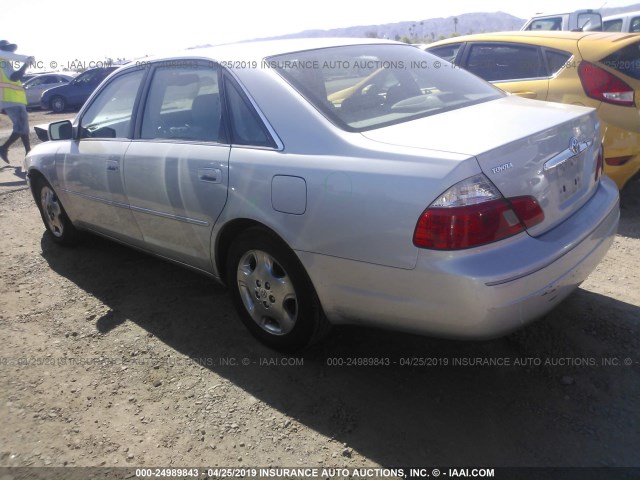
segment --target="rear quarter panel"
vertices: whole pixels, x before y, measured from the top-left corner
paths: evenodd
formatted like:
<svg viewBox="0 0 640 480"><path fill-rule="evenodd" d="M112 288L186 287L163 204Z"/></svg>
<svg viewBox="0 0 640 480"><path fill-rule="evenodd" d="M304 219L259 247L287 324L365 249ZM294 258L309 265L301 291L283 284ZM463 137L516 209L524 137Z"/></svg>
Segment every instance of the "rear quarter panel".
<svg viewBox="0 0 640 480"><path fill-rule="evenodd" d="M406 269L414 268L418 250L413 244L413 233L419 217L437 195L459 180L478 173L479 168L475 159L452 154L429 158L425 154L413 156L390 150L386 152L350 149L345 145L344 154L311 155L300 152L268 152L240 148L232 149L230 164L229 198L221 219L222 223L238 218L248 218L265 224L277 233L295 250ZM285 213L274 208L273 201L275 193L272 180L277 175L302 178L306 187L305 212L300 214Z"/></svg>
<svg viewBox="0 0 640 480"><path fill-rule="evenodd" d="M359 133L344 132L333 125L273 71L271 75L249 70L238 72L239 79L278 135L285 148L279 151L232 147L230 158L229 199L214 232L216 236L227 222L237 218L250 218L265 224L281 236L293 249L411 270L415 266L418 250L413 244L413 231L420 215L437 196L456 182L480 172L477 162L470 156L381 144L365 138ZM272 201L272 179L276 174L303 178L306 185L306 208L303 214L282 213L274 209Z"/></svg>

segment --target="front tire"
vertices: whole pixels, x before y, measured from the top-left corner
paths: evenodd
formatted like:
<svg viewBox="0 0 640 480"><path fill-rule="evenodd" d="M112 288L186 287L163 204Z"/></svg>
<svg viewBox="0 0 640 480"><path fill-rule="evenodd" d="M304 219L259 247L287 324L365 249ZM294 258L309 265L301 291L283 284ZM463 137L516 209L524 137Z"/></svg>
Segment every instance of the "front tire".
<svg viewBox="0 0 640 480"><path fill-rule="evenodd" d="M324 316L314 289L304 269L295 255L284 243L264 229L251 228L239 236L232 244L227 260L227 279L234 305L242 321L252 334L269 347L282 351L291 352L301 349L321 339L328 331L329 324Z"/></svg>
<svg viewBox="0 0 640 480"><path fill-rule="evenodd" d="M78 239L78 232L69 219L57 195L51 186L44 178L41 177L36 180L35 184L34 195L45 226L52 239L57 243L62 245L69 246L76 244Z"/></svg>
<svg viewBox="0 0 640 480"><path fill-rule="evenodd" d="M50 103L52 111L56 113L61 113L65 111L67 104L66 106L66 101L63 97L59 96L56 96L52 98Z"/></svg>

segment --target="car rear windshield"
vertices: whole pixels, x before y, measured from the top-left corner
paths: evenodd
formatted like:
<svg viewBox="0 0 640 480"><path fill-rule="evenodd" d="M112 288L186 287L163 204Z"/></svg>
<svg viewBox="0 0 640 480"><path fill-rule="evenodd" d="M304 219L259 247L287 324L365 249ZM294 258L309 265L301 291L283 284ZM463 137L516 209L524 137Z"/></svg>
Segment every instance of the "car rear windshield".
<svg viewBox="0 0 640 480"><path fill-rule="evenodd" d="M602 63L626 75L635 79L640 79L640 41L629 45L604 58L601 62Z"/></svg>
<svg viewBox="0 0 640 480"><path fill-rule="evenodd" d="M266 65L277 70L295 89L339 127L349 131L364 131L465 107L502 97L504 93L482 80L420 49L407 45L357 45L305 51L271 57L266 60Z"/></svg>

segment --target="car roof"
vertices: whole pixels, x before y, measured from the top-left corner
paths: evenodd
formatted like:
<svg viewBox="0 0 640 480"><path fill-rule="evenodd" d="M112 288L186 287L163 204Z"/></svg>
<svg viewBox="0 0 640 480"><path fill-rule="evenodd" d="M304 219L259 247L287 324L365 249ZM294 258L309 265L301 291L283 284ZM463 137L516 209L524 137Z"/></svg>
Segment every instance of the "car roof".
<svg viewBox="0 0 640 480"><path fill-rule="evenodd" d="M427 45L426 50L436 47L454 43L467 42L508 42L521 43L551 48L564 49L574 52L578 46L583 59L591 61L598 61L610 54L630 44L640 42L640 35L632 33L610 32L586 32L552 31L533 32L529 31L519 31L515 32L505 32L478 34L456 37Z"/></svg>
<svg viewBox="0 0 640 480"><path fill-rule="evenodd" d="M96 67L88 68L85 70L81 72L78 73L81 74L88 72L103 71L112 71L116 70L122 66L118 65L115 65L117 66L110 66Z"/></svg>
<svg viewBox="0 0 640 480"><path fill-rule="evenodd" d="M29 74L31 75L28 79L23 82L23 84L26 84L27 82L31 82L39 78L47 76L54 76L67 77L71 79L73 78L73 75L71 75L67 72L43 72L45 73L41 73Z"/></svg>
<svg viewBox="0 0 640 480"><path fill-rule="evenodd" d="M391 44L403 44L398 42L381 39L325 38L305 38L297 39L269 40L228 44L194 48L171 53L138 59L145 62L168 60L179 58L200 58L230 62L231 67L234 62L252 60L261 60L272 56L303 51L341 46L358 45Z"/></svg>
<svg viewBox="0 0 640 480"><path fill-rule="evenodd" d="M555 31L545 30L540 31L512 31L502 32L484 33L460 36L438 41L428 45L431 46L449 43L456 43L462 41L495 40L500 40L519 39L517 40L530 39L534 43L536 39L543 40L556 40L577 41L585 38L590 37L598 41L610 40L614 41L620 38L620 36L627 36L630 34L617 32L607 32L591 31L581 32L554 30Z"/></svg>
<svg viewBox="0 0 640 480"><path fill-rule="evenodd" d="M66 72L62 72L53 71L49 72L44 72L32 73L32 74L34 77L38 77L48 75L66 75Z"/></svg>
<svg viewBox="0 0 640 480"><path fill-rule="evenodd" d="M505 32L487 33L468 35L456 37L439 41L428 45L427 49L446 44L470 41L476 42L479 41L509 41L533 44L536 45L553 45L558 46L563 42L576 44L577 43L601 44L599 49L606 50L612 45L615 49L620 48L619 44L623 43L631 43L640 39L640 37L636 34L616 32L602 32L594 31L582 32L560 31L513 31L511 32Z"/></svg>
<svg viewBox="0 0 640 480"><path fill-rule="evenodd" d="M581 10L562 12L558 13L558 12L549 13L545 12L537 13L530 18L531 19L537 19L543 17L549 17L565 15L570 15L576 13L589 13L594 12L595 14L595 11L590 9L581 9Z"/></svg>
<svg viewBox="0 0 640 480"><path fill-rule="evenodd" d="M622 19L628 17L636 16L640 16L640 11L633 11L631 12L627 12L603 17L603 21L609 20L613 20Z"/></svg>

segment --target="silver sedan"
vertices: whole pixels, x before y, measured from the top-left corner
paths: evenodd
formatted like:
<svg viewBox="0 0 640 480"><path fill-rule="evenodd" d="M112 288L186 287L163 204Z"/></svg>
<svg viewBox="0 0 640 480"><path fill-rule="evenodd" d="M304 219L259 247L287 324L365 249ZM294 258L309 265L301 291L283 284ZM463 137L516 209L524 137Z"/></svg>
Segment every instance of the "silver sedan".
<svg viewBox="0 0 640 480"><path fill-rule="evenodd" d="M48 232L60 245L74 244L81 230L97 233L197 270L227 284L241 320L256 337L275 349L297 350L324 336L330 324L357 323L456 338L483 338L504 334L544 315L570 294L594 269L613 241L619 218L618 192L614 183L602 175L601 129L593 109L525 100L507 95L480 79L412 46L387 41L310 39L219 46L130 64L111 74L91 96L73 122L56 122L47 127L50 140L34 148L25 160L30 186Z"/></svg>
<svg viewBox="0 0 640 480"><path fill-rule="evenodd" d="M69 83L74 77L69 75L56 73L49 73L37 75L24 82L23 86L25 89L27 97L28 107L40 107L40 101L42 93L51 88Z"/></svg>

